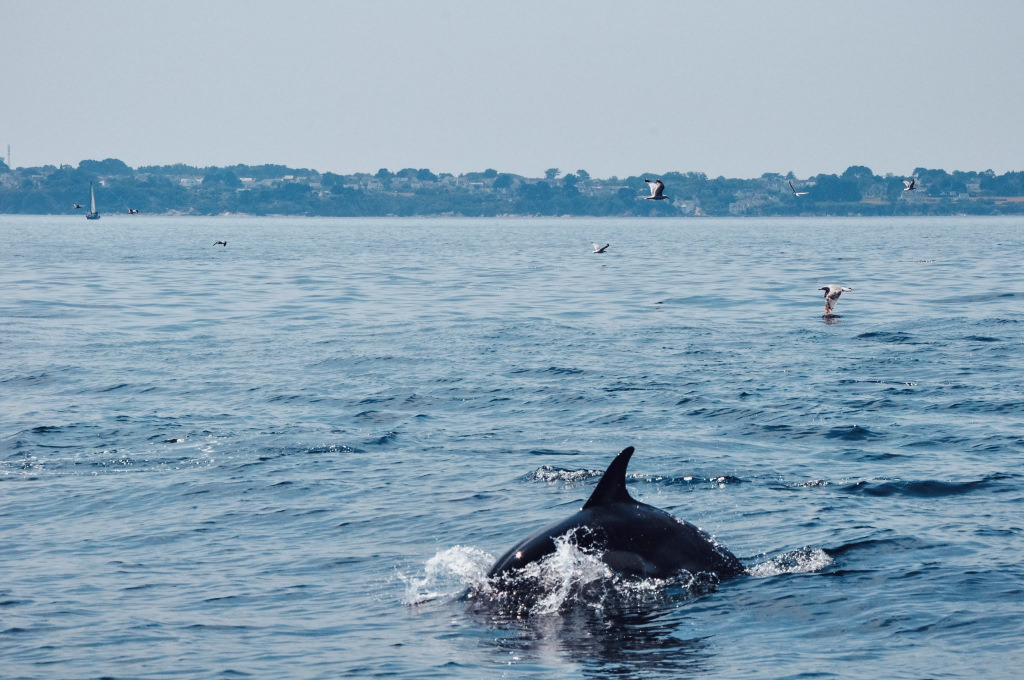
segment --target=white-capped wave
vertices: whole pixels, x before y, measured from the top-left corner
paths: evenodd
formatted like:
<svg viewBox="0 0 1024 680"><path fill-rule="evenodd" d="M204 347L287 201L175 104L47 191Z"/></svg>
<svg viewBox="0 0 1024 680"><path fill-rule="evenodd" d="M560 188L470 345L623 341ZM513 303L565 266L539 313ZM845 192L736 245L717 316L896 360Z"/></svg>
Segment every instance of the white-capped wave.
<svg viewBox="0 0 1024 680"><path fill-rule="evenodd" d="M823 550L819 548L804 548L776 556L747 569L747 573L756 578L764 578L786 574L809 573L819 572L830 566L834 560Z"/></svg>

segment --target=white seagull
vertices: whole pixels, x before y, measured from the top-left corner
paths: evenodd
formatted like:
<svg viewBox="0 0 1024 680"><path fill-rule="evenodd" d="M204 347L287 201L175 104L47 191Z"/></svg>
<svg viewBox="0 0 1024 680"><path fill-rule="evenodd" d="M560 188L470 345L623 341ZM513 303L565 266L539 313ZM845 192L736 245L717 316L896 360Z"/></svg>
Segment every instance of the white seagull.
<svg viewBox="0 0 1024 680"><path fill-rule="evenodd" d="M610 243L607 243L600 247L596 242L592 242L594 249L593 254L601 254L605 253L607 249L610 245Z"/></svg>
<svg viewBox="0 0 1024 680"><path fill-rule="evenodd" d="M839 298L843 292L848 292L853 290L849 287L844 287L833 284L818 289L826 292L824 293L825 305L825 314L830 315L835 307Z"/></svg>
<svg viewBox="0 0 1024 680"><path fill-rule="evenodd" d="M912 179L908 180L904 179L902 181L905 186L904 191L914 190L916 181L913 177Z"/></svg>
<svg viewBox="0 0 1024 680"><path fill-rule="evenodd" d="M661 180L651 180L645 178L645 182L649 184L652 195L644 197L647 200L664 200L669 197L663 195L665 186Z"/></svg>
<svg viewBox="0 0 1024 680"><path fill-rule="evenodd" d="M82 209L82 206L76 203L73 203L73 209Z"/></svg>
<svg viewBox="0 0 1024 680"><path fill-rule="evenodd" d="M798 192L794 187L792 183L792 181L788 181L789 185L794 196L798 197L801 196L806 195L809 193L805 191L801 192Z"/></svg>
<svg viewBox="0 0 1024 680"><path fill-rule="evenodd" d="M134 214L138 214L139 212L137 209L129 208L128 207L127 212L130 215Z"/></svg>

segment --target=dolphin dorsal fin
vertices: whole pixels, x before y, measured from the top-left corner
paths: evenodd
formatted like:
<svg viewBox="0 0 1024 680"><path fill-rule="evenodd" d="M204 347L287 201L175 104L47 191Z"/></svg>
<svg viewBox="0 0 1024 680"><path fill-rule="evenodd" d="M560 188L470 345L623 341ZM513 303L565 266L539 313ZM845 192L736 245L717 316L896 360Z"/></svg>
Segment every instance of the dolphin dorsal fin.
<svg viewBox="0 0 1024 680"><path fill-rule="evenodd" d="M634 447L630 446L622 450L611 463L604 473L597 486L582 509L585 509L606 504L624 502L636 502L629 494L626 488L625 479L626 470L631 457L634 452Z"/></svg>

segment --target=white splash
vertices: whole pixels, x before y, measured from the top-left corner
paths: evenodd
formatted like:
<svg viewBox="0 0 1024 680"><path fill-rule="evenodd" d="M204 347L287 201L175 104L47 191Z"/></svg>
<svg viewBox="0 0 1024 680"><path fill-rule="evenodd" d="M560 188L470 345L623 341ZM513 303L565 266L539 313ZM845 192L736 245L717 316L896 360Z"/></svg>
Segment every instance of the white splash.
<svg viewBox="0 0 1024 680"><path fill-rule="evenodd" d="M555 552L535 562L528 564L516 578L536 584L541 595L531 609L533 614L549 614L558 612L566 603L573 599L589 585L612 578L614 574L600 558L600 554L582 551L576 544L573 531L555 539Z"/></svg>
<svg viewBox="0 0 1024 680"><path fill-rule="evenodd" d="M485 589L489 586L486 573L490 565L494 560L493 556L483 550L466 546L457 545L440 551L426 562L423 576L419 578L407 577L399 572L398 576L406 585L404 603L411 606L439 598L459 596L466 588Z"/></svg>
<svg viewBox="0 0 1024 680"><path fill-rule="evenodd" d="M568 608L581 607L602 611L608 603L638 603L663 596L670 589L681 587L689 593L717 585L717 576L704 574L693 575L683 571L671 579L646 578L642 579L620 577L603 561L601 552L579 548L576 531L554 538L555 551L542 558L492 580L486 574L494 559L490 554L477 548L459 545L439 551L425 563L422 576L408 576L399 572L397 576L405 585L404 604L414 606L440 599L452 599L464 596L482 603L512 610L519 615L542 616L559 615Z"/></svg>
<svg viewBox="0 0 1024 680"><path fill-rule="evenodd" d="M749 568L746 573L756 578L766 578L786 574L809 573L820 572L835 562L824 550L817 548L805 548L779 555Z"/></svg>
<svg viewBox="0 0 1024 680"><path fill-rule="evenodd" d="M527 478L531 481L538 481L551 483L558 482L563 482L571 484L579 483L595 477L601 477L602 471L598 470L572 470L556 468L549 465L544 465L528 475Z"/></svg>

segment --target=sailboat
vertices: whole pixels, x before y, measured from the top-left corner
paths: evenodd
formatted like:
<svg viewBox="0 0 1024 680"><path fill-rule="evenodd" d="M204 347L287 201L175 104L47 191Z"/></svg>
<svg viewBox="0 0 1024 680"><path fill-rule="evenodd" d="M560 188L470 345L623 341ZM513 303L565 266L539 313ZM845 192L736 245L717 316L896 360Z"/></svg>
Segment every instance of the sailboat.
<svg viewBox="0 0 1024 680"><path fill-rule="evenodd" d="M94 191L92 182L90 184L91 206L91 210L86 215L87 219L92 220L100 219L100 215L97 211Z"/></svg>

